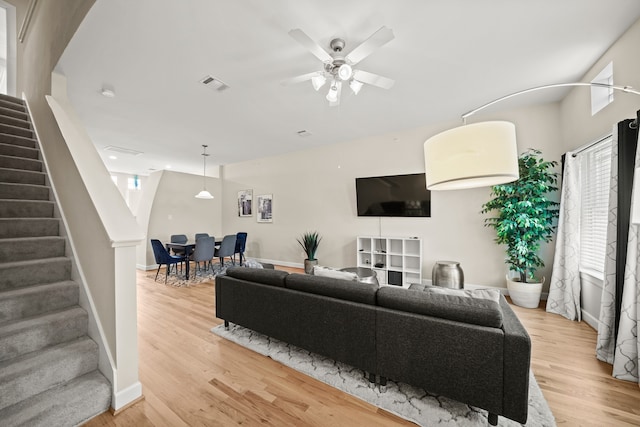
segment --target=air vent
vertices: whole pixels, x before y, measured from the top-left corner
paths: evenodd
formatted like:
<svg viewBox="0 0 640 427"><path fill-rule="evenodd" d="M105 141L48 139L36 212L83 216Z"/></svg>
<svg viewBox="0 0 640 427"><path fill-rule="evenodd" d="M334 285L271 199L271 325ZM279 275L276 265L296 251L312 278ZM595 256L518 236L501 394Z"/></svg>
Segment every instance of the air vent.
<svg viewBox="0 0 640 427"><path fill-rule="evenodd" d="M122 147L114 146L107 146L103 149L106 151L113 152L135 156L142 154L143 154L143 152L135 150Z"/></svg>
<svg viewBox="0 0 640 427"><path fill-rule="evenodd" d="M229 88L229 86L220 80L209 75L206 76L200 80L200 83L204 85L213 90L219 91L223 91Z"/></svg>
<svg viewBox="0 0 640 427"><path fill-rule="evenodd" d="M309 131L305 130L299 130L301 131L297 131L297 135L301 137L307 137L312 135Z"/></svg>

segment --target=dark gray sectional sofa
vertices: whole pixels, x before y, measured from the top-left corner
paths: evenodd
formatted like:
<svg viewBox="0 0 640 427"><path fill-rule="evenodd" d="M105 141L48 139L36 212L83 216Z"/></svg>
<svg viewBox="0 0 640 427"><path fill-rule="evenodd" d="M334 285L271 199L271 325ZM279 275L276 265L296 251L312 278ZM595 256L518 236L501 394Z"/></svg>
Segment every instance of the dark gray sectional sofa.
<svg viewBox="0 0 640 427"><path fill-rule="evenodd" d="M530 358L530 337L502 295L493 300L445 294L434 288L414 285L409 289L371 284L264 269L239 268L228 269L226 275L216 277L216 316L227 324L231 322L366 371L372 381L377 375L384 384L387 378L420 387L432 392L487 410L490 424L496 425L498 414L524 424L527 419Z"/></svg>

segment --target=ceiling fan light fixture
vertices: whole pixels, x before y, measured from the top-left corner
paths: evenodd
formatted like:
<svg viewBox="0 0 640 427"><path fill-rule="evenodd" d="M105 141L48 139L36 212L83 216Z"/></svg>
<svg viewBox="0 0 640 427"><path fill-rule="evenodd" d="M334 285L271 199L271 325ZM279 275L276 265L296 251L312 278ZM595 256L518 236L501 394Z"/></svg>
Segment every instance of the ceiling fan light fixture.
<svg viewBox="0 0 640 427"><path fill-rule="evenodd" d="M331 86L327 95L326 98L329 102L337 102L338 96L338 91L335 82L333 82L332 86Z"/></svg>
<svg viewBox="0 0 640 427"><path fill-rule="evenodd" d="M341 65L338 69L338 76L342 81L346 81L350 79L353 75L353 71L352 67L348 64L347 65L346 63Z"/></svg>
<svg viewBox="0 0 640 427"><path fill-rule="evenodd" d="M354 79L349 84L350 87L356 96L357 95L363 86L363 83L358 81Z"/></svg>
<svg viewBox="0 0 640 427"><path fill-rule="evenodd" d="M326 82L326 77L322 75L319 75L312 77L311 81L314 88L317 92Z"/></svg>

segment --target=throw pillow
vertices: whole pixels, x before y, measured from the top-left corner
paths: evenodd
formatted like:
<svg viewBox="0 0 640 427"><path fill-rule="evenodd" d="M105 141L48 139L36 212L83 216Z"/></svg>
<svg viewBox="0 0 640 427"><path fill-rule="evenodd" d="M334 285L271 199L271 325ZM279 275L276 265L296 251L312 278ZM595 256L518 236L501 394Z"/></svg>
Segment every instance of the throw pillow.
<svg viewBox="0 0 640 427"><path fill-rule="evenodd" d="M469 290L455 289L437 286L427 286L423 291L449 295L479 299L485 299L499 303L500 297L500 291L497 289L481 289Z"/></svg>
<svg viewBox="0 0 640 427"><path fill-rule="evenodd" d="M255 260L253 259L246 259L243 265L249 268L255 268L262 269L263 267L263 265Z"/></svg>
<svg viewBox="0 0 640 427"><path fill-rule="evenodd" d="M358 276L354 273L341 271L328 267L318 266L314 266L312 273L316 276L327 277L338 279L353 281L358 281Z"/></svg>

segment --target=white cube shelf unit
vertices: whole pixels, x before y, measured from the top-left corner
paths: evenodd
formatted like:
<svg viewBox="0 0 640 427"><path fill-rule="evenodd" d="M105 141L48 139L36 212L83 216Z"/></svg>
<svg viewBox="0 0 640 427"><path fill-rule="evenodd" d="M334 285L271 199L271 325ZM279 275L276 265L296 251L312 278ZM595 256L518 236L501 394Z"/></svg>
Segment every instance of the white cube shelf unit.
<svg viewBox="0 0 640 427"><path fill-rule="evenodd" d="M421 283L422 279L421 269L422 265L422 245L419 238L358 236L357 241L357 266L371 268L376 272L378 281L382 285L396 285L406 287L413 283Z"/></svg>

